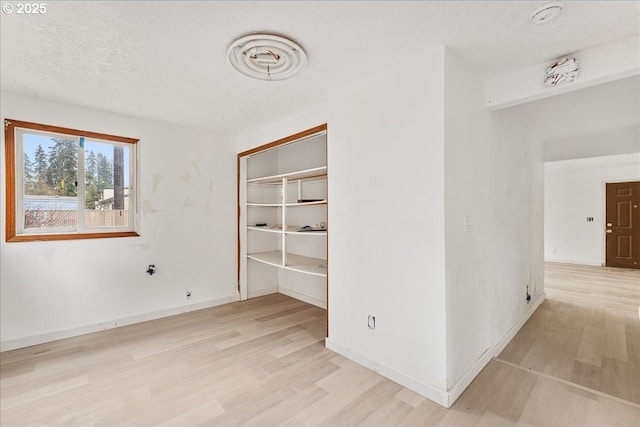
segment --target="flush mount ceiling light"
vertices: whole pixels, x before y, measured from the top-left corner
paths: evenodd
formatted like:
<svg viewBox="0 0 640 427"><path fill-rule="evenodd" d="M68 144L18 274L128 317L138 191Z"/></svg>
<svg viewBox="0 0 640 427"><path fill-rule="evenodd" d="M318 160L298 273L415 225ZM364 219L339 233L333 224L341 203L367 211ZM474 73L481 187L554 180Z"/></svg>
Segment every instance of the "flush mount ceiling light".
<svg viewBox="0 0 640 427"><path fill-rule="evenodd" d="M556 1L544 5L535 10L530 17L532 21L536 24L544 24L550 22L556 18L560 13L563 9L565 3L561 1Z"/></svg>
<svg viewBox="0 0 640 427"><path fill-rule="evenodd" d="M572 82L578 77L578 61L574 58L565 57L565 58L560 59L546 69L545 87L554 87L562 83L567 83Z"/></svg>
<svg viewBox="0 0 640 427"><path fill-rule="evenodd" d="M292 41L280 36L261 34L255 34L240 38L232 43L227 52L228 60L235 69L250 77L263 80L282 80L290 78L299 73L305 66L307 62L307 56L300 46Z"/></svg>

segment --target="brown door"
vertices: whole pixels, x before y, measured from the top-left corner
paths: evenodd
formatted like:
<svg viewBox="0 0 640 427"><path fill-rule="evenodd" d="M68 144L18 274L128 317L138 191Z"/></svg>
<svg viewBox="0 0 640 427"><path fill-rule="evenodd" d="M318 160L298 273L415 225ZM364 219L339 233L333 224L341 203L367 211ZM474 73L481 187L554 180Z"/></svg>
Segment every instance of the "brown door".
<svg viewBox="0 0 640 427"><path fill-rule="evenodd" d="M635 182L613 183L606 183L606 266L613 267L640 268L640 181Z"/></svg>

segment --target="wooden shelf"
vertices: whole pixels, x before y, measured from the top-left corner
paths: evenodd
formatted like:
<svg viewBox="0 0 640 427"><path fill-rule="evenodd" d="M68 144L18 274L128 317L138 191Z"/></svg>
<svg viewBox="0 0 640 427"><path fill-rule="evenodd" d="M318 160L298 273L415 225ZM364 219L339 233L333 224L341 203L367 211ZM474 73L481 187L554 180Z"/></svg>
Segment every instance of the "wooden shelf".
<svg viewBox="0 0 640 427"><path fill-rule="evenodd" d="M327 204L327 200L318 200L320 201L305 202L287 203L283 204L283 206L292 207L302 206L321 205L325 205Z"/></svg>
<svg viewBox="0 0 640 427"><path fill-rule="evenodd" d="M282 265L282 251L272 251L270 252L265 252L249 254L248 253L247 258L280 268L284 269L317 276L327 277L327 261L322 259L303 256L289 253L287 256L288 265Z"/></svg>
<svg viewBox="0 0 640 427"><path fill-rule="evenodd" d="M274 288L295 298L326 308L327 282L327 233L328 183L326 124L316 128L238 154L238 272L240 299L244 300ZM256 226L256 224L269 224L264 226ZM318 230L308 228L317 226ZM306 231L297 231L304 227ZM292 273L284 273L285 269Z"/></svg>
<svg viewBox="0 0 640 427"><path fill-rule="evenodd" d="M282 206L291 207L301 206L320 205L326 205L328 200L321 200L319 201L295 203L247 203L246 206L261 207L284 207Z"/></svg>
<svg viewBox="0 0 640 427"><path fill-rule="evenodd" d="M311 235L316 235L327 236L327 230L317 231L296 231L302 226L287 226L286 232L278 228L274 228L274 226L265 226L261 227L255 226L247 226L247 229L256 231L276 233L281 234L285 233L286 234Z"/></svg>
<svg viewBox="0 0 640 427"><path fill-rule="evenodd" d="M284 177L290 180L307 179L325 177L327 174L327 167L325 166L309 169L288 173L264 177L249 179L246 182L249 184L281 184Z"/></svg>

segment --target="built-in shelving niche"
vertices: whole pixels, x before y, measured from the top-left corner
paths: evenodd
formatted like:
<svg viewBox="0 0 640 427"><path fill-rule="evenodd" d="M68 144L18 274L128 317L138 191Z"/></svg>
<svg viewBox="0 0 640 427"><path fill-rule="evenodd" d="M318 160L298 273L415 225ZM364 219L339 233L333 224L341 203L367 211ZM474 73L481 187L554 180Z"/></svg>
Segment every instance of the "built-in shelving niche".
<svg viewBox="0 0 640 427"><path fill-rule="evenodd" d="M326 309L327 299L327 240L330 227L327 221L327 178L328 174L326 150L327 143L326 124L318 127L238 154L239 179L238 186L239 220L238 225L239 247L239 290L241 300L279 292Z"/></svg>

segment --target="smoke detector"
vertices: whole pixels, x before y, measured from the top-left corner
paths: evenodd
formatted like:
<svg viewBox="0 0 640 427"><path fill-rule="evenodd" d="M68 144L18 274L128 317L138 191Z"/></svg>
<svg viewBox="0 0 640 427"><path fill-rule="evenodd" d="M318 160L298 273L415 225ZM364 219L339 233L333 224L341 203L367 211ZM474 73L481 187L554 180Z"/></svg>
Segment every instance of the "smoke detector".
<svg viewBox="0 0 640 427"><path fill-rule="evenodd" d="M286 38L274 35L262 34L255 34L240 38L232 43L228 49L227 54L230 64L240 72L252 78L264 80L285 80L298 74L305 66L307 62L307 56L303 49L296 43Z"/></svg>
<svg viewBox="0 0 640 427"><path fill-rule="evenodd" d="M578 61L574 58L565 57L565 58L560 59L546 69L545 87L554 87L562 83L567 83L572 82L578 77Z"/></svg>
<svg viewBox="0 0 640 427"><path fill-rule="evenodd" d="M564 7L564 2L560 1L548 3L540 7L533 12L530 18L536 24L544 24L550 22L556 18L560 14Z"/></svg>

